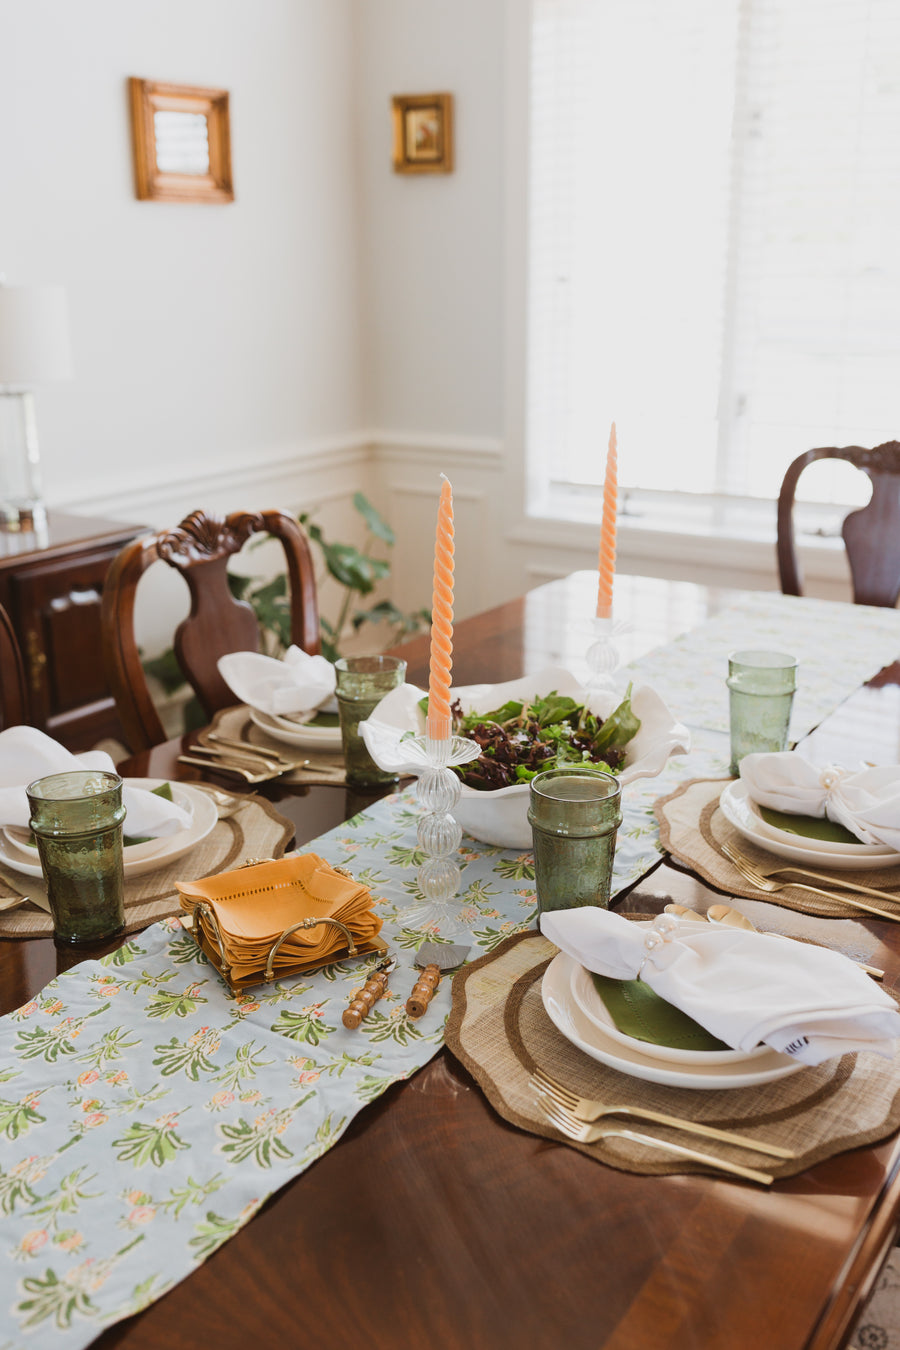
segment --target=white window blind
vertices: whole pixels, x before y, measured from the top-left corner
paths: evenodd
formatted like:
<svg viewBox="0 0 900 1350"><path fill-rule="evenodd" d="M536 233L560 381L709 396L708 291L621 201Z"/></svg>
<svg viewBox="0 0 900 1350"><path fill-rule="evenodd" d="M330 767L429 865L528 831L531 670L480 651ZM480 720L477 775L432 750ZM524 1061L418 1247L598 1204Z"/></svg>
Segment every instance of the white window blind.
<svg viewBox="0 0 900 1350"><path fill-rule="evenodd" d="M773 498L790 461L813 445L874 444L900 435L900 0L578 0L533 0L529 251L528 432L531 510L551 510L555 486L600 483L610 422L619 424L620 483L635 489ZM822 465L805 475L817 500L860 500L852 469Z"/></svg>

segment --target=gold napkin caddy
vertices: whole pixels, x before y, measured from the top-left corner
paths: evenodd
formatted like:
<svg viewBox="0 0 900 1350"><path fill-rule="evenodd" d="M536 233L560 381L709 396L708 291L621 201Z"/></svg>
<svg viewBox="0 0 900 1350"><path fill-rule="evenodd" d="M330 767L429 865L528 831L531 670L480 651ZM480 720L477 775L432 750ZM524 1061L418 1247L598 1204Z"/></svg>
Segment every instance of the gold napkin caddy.
<svg viewBox="0 0 900 1350"><path fill-rule="evenodd" d="M234 993L295 974L313 971L349 957L387 953L387 945L378 935L383 921L373 912L371 892L344 869L333 866L316 854L310 853L274 860L254 860L232 871L176 885L195 940Z"/></svg>

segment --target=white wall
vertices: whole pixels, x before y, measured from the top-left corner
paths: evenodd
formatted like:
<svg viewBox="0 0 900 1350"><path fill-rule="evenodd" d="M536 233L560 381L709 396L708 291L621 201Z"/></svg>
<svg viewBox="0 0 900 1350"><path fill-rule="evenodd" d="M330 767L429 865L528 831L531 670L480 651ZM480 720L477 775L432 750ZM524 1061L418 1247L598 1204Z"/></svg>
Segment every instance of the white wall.
<svg viewBox="0 0 900 1350"><path fill-rule="evenodd" d="M124 4L119 0L0 0L0 184L0 267L9 282L58 281L69 291L77 378L72 384L39 391L38 412L48 502L91 506L97 494L134 493L264 463L290 461L309 446L357 436L362 422L358 312L357 181L349 166L353 143L351 0L158 0ZM236 201L228 205L168 204L135 199L126 84L128 75L229 89Z"/></svg>
<svg viewBox="0 0 900 1350"><path fill-rule="evenodd" d="M550 577L592 564L596 530L525 518L523 445L528 0L104 0L0 0L0 271L10 283L60 282L69 290L76 369L74 382L38 391L37 408L48 503L156 526L171 525L192 508L316 507L331 537L359 538L351 494L362 488L389 517L398 531L392 597L405 609L427 604L440 471L454 482L458 542L456 612L463 617ZM229 89L236 202L222 206L138 202L134 194L126 83L128 75ZM450 175L400 176L391 171L391 94L445 90L456 99L456 171ZM706 579L716 548L643 537L622 524L620 567ZM772 550L730 557L733 579L776 585ZM164 646L178 607L164 587L145 621L148 648Z"/></svg>

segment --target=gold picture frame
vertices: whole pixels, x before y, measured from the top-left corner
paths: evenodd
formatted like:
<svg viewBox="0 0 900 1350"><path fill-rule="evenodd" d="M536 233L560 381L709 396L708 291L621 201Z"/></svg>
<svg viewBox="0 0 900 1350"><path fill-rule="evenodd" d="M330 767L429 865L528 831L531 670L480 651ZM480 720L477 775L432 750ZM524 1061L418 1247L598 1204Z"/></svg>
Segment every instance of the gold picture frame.
<svg viewBox="0 0 900 1350"><path fill-rule="evenodd" d="M224 203L234 199L231 163L229 99L228 91L150 81L134 77L129 79L136 190L138 199L174 202Z"/></svg>
<svg viewBox="0 0 900 1350"><path fill-rule="evenodd" d="M447 92L430 94L393 96L392 101L393 125L393 167L395 172L404 174L449 173L453 171L453 96Z"/></svg>

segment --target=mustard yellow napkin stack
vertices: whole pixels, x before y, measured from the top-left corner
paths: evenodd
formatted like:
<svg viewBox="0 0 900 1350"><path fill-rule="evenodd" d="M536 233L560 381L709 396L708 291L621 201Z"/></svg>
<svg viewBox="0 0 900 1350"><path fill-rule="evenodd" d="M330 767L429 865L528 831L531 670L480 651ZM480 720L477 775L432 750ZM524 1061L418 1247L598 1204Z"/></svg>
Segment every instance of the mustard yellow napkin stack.
<svg viewBox="0 0 900 1350"><path fill-rule="evenodd" d="M377 935L383 922L372 910L371 891L312 852L299 856L261 863L195 881L177 883L183 909L192 916L201 904L208 906L211 915L201 909L198 916L204 948L220 967L220 947L224 955L230 982L244 985L263 978L271 949L284 932L302 920L312 917L337 920L349 930L358 946L367 947ZM347 948L346 935L332 923L320 923L313 927L294 931L280 945L274 959L274 974L317 967Z"/></svg>

